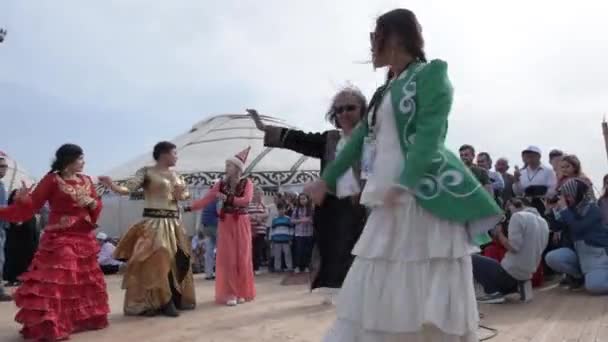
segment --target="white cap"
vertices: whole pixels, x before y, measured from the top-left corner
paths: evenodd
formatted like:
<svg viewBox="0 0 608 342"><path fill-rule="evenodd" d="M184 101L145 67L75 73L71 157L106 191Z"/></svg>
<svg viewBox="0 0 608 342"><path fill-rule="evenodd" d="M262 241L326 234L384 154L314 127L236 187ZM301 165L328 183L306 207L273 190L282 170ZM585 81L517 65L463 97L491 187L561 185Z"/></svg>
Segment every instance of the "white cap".
<svg viewBox="0 0 608 342"><path fill-rule="evenodd" d="M107 240L108 238L107 234L104 233L104 232L100 232L96 235L96 239L99 240Z"/></svg>
<svg viewBox="0 0 608 342"><path fill-rule="evenodd" d="M541 150L540 148L536 146L530 145L525 149L521 152L524 153L529 152L536 153L540 155L542 155Z"/></svg>

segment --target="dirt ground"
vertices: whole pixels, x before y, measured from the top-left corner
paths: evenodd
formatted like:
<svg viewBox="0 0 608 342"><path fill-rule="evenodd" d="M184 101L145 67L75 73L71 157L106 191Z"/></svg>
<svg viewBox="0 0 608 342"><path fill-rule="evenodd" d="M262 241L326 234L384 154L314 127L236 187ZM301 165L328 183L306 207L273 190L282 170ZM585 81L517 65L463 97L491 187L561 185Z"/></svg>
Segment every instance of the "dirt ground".
<svg viewBox="0 0 608 342"><path fill-rule="evenodd" d="M156 318L126 317L122 315L122 302L123 294L120 288L120 278L116 276L107 278L111 309L110 325L107 329L72 335L72 341L97 342L101 341L158 342L198 341L213 342L319 342L334 319L335 313L333 307L321 304L321 294L309 292L306 285L281 286L281 276L266 274L255 278L259 297L253 302L235 307L217 306L213 301L213 282L203 280L201 276L196 276L198 308L175 319L160 317ZM480 310L484 316L482 324L497 330L497 335L492 338L493 332L483 329L478 330L480 339L495 342L553 342L557 341L580 342L608 341L608 296L596 297L581 293L572 293L551 285L541 289L536 289L534 301L525 304L515 300L502 305L481 305ZM22 341L18 333L19 325L12 320L17 310L13 303L0 303L0 342L13 342Z"/></svg>
<svg viewBox="0 0 608 342"><path fill-rule="evenodd" d="M320 341L324 333L333 320L334 312L332 307L320 304L323 297L316 293L310 293L306 285L280 286L281 278L275 275L266 274L256 277L258 295L255 301L235 307L218 306L213 301L213 283L196 276L196 283L198 306L196 310L182 314L179 318L150 318L126 317L122 315L122 305L123 293L120 287L120 277L112 276L107 278L111 309L110 325L107 329L73 335L70 341L80 341L95 342L99 341L168 342L176 341L237 342L253 341L260 342L272 341L315 342ZM18 333L19 325L13 321L16 308L13 303L0 303L0 342L22 341Z"/></svg>

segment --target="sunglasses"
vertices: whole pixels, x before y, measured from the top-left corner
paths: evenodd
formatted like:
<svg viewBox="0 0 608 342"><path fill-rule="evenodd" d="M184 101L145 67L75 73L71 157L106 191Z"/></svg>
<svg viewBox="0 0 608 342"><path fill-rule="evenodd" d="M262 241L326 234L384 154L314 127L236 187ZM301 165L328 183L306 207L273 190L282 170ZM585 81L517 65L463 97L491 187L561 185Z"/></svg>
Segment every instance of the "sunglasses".
<svg viewBox="0 0 608 342"><path fill-rule="evenodd" d="M334 107L334 109L333 109L336 114L340 114L344 112L349 112L353 111L357 109L357 106L355 105L347 105L343 106Z"/></svg>

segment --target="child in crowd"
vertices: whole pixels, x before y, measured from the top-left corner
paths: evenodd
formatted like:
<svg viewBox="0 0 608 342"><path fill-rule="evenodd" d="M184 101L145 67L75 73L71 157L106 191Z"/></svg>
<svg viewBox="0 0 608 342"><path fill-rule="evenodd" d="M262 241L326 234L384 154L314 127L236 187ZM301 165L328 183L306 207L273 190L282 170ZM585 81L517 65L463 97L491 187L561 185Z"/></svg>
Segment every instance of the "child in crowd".
<svg viewBox="0 0 608 342"><path fill-rule="evenodd" d="M295 226L294 250L295 256L295 272L298 273L303 271L307 272L311 261L314 240L313 239L313 229L312 218L313 212L312 203L306 194L302 193L298 197L292 216L292 222Z"/></svg>
<svg viewBox="0 0 608 342"><path fill-rule="evenodd" d="M288 273L289 272L293 271L293 266L291 248L294 232L293 225L290 217L286 215L286 207L285 203L279 203L277 206L277 216L273 219L270 233L270 237L272 244L272 253L274 260L274 271L279 273L282 269L282 258L284 257Z"/></svg>

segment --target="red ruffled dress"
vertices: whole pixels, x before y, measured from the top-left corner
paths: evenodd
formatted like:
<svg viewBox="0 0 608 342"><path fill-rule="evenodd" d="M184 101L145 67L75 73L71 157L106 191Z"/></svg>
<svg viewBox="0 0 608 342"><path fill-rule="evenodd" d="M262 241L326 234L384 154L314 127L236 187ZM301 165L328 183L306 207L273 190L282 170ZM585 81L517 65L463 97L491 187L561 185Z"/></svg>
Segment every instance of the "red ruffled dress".
<svg viewBox="0 0 608 342"><path fill-rule="evenodd" d="M89 177L82 175L76 180L65 180L55 173L46 175L27 199L5 208L0 208L0 219L13 222L25 221L30 218L48 201L50 208L49 223L45 228L36 253L28 271L20 277L22 284L13 295L19 310L14 320L23 325L21 332L24 338L42 341L55 341L69 338L71 333L87 330L101 329L108 325L107 317L109 310L105 281L97 261L99 247L94 236L95 223L101 211L102 204ZM88 205L92 200L97 203L94 209L90 209Z"/></svg>

